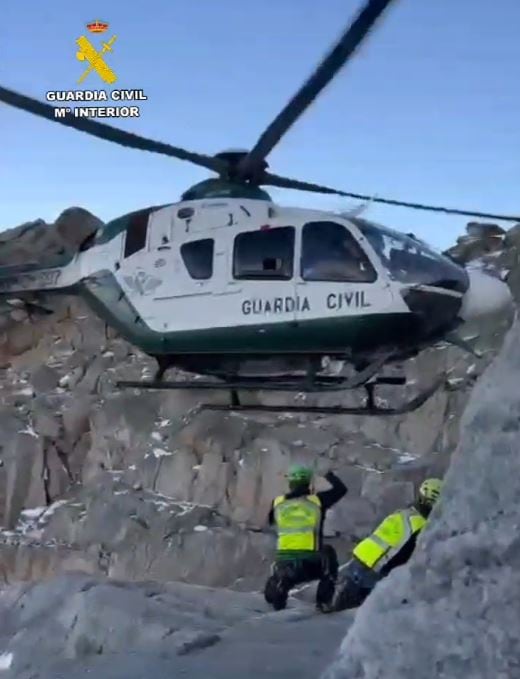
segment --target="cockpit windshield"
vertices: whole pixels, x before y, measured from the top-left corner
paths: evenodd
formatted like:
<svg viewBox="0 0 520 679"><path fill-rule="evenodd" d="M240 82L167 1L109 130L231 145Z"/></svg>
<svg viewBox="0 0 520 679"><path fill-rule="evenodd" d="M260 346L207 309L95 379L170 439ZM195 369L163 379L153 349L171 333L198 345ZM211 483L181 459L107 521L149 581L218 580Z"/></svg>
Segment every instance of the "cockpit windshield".
<svg viewBox="0 0 520 679"><path fill-rule="evenodd" d="M436 252L419 239L412 235L406 235L360 218L349 218L367 239L375 251L391 278L404 283L416 283L441 287L464 293L468 287L468 278L464 269L445 256Z"/></svg>

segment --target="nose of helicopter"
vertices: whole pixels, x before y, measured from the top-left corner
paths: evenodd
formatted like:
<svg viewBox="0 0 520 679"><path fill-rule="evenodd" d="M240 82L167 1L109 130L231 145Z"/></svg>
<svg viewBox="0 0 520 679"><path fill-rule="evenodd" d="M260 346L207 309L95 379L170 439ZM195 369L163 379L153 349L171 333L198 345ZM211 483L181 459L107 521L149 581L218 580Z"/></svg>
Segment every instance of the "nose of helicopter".
<svg viewBox="0 0 520 679"><path fill-rule="evenodd" d="M469 270L468 273L470 285L463 298L462 306L458 315L465 321L475 320L483 316L507 311L513 308L513 297L507 284L496 277L479 270Z"/></svg>

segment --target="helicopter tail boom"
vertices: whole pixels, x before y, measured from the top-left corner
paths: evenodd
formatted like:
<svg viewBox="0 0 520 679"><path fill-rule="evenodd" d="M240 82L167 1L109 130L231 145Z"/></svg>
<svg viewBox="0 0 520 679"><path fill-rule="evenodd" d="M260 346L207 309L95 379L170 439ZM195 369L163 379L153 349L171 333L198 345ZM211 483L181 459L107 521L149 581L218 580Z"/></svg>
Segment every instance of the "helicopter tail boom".
<svg viewBox="0 0 520 679"><path fill-rule="evenodd" d="M16 266L0 266L0 296L16 294L21 296L25 293L51 292L70 293L78 282L72 271L70 266L41 267L35 264Z"/></svg>

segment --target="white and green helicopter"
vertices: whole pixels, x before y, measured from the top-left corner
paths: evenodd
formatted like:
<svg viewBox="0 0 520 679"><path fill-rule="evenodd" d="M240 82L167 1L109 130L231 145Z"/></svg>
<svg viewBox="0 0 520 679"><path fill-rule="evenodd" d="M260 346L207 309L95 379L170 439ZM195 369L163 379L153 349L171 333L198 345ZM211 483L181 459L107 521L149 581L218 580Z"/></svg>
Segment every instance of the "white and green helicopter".
<svg viewBox="0 0 520 679"><path fill-rule="evenodd" d="M398 414L416 409L443 383L445 376L398 408L380 408L373 399L376 384L405 384L405 377L383 375L384 365L405 360L450 337L465 323L511 305L509 289L501 280L478 271L470 271L416 239L352 215L277 206L260 186L274 186L350 196L355 195L270 174L265 159L276 143L345 63L391 0L369 0L325 60L266 130L251 151L226 151L210 157L139 137L87 118L55 118L52 106L0 87L0 101L119 144L174 156L217 172L219 177L201 182L184 193L179 202L139 210L106 224L84 242L77 253L64 260L0 268L0 295L21 298L47 293L79 294L94 311L131 343L158 361L158 371L152 382L120 382L119 386L160 389L227 389L233 394L230 406L208 406L216 409L243 409L354 414ZM335 391L365 387L368 397L364 407L249 406L239 403L238 390ZM168 382L163 374L173 367L211 379ZM350 375L330 374L330 362L341 361L350 369Z"/></svg>

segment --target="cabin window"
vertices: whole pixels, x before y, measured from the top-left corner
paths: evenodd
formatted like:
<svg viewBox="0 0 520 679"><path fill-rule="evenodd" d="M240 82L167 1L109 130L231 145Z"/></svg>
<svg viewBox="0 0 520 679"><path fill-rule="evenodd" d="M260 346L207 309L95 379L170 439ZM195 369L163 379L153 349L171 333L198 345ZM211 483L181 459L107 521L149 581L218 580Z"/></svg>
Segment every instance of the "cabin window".
<svg viewBox="0 0 520 679"><path fill-rule="evenodd" d="M233 275L234 279L262 280L266 279L277 280L291 280L293 272L295 231L294 227L276 227L263 230L245 232L237 235L234 244Z"/></svg>
<svg viewBox="0 0 520 679"><path fill-rule="evenodd" d="M148 224L148 220L150 211L148 210L145 212L140 212L134 215L130 218L126 233L125 241L124 258L127 258L145 248L146 244Z"/></svg>
<svg viewBox="0 0 520 679"><path fill-rule="evenodd" d="M308 281L329 281L366 283L375 281L377 277L375 270L357 241L345 227L335 222L324 221L322 222L309 222L303 227L302 238L301 273L302 279Z"/></svg>
<svg viewBox="0 0 520 679"><path fill-rule="evenodd" d="M199 280L206 280L211 278L213 274L214 239L202 239L182 244L180 250L181 256L188 272L192 279Z"/></svg>

